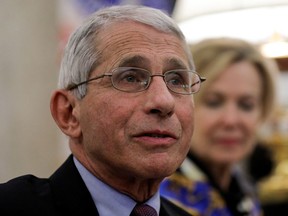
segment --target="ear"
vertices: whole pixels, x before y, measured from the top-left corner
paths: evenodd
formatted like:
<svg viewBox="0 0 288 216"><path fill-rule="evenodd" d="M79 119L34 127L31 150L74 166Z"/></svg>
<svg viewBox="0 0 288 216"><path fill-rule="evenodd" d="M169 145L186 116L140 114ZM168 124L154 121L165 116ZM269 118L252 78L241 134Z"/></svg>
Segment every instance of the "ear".
<svg viewBox="0 0 288 216"><path fill-rule="evenodd" d="M79 107L78 100L71 92L64 90L58 90L53 93L53 94L51 98L50 105L50 110L53 117L58 126L61 130L64 133L68 136L72 138L79 138L81 135L81 128L79 122Z"/></svg>

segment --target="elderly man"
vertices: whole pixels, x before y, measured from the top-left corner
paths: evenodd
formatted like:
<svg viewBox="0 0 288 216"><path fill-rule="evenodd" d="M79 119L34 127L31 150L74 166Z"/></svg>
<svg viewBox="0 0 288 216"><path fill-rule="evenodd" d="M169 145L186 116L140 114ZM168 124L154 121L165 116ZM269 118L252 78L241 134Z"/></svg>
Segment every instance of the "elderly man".
<svg viewBox="0 0 288 216"><path fill-rule="evenodd" d="M62 166L48 179L40 179L31 175L19 177L0 186L0 215L89 215L112 216L160 215L183 216L189 214L159 196L159 183L167 176L173 173L184 159L188 151L193 129L193 117L194 104L192 94L199 90L202 79L194 71L192 59L183 35L173 20L159 10L138 6L114 6L95 13L73 33L66 47L61 65L59 81L59 89L54 92L51 98L51 113L58 126L69 139L69 144L72 154Z"/></svg>

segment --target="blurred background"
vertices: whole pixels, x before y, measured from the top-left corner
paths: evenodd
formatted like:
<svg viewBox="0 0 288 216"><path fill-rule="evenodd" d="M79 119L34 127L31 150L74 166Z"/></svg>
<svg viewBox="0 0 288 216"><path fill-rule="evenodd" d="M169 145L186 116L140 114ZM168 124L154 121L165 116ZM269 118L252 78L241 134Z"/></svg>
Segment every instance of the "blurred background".
<svg viewBox="0 0 288 216"><path fill-rule="evenodd" d="M59 131L50 115L49 102L52 91L56 88L61 53L70 34L86 16L104 6L115 4L140 4L165 10L177 21L186 36L189 43L194 43L206 38L228 36L242 38L255 44L262 52L267 57L275 60L281 72L275 75L277 80L277 109L271 120L263 130L262 139L264 143L272 149L277 164L272 175L259 184L262 200L267 203L276 201L288 200L288 74L288 0L161 0L75 0L0 0L0 146L0 182L4 182L11 178L24 174L30 173L47 178L70 154L65 137Z"/></svg>

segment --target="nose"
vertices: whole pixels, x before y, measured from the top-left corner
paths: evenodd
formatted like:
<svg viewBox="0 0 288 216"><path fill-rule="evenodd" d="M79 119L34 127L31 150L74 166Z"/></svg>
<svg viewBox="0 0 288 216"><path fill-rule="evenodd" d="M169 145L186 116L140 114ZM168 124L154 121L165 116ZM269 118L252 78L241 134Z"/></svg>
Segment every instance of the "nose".
<svg viewBox="0 0 288 216"><path fill-rule="evenodd" d="M145 111L146 113L158 115L162 117L168 117L172 115L173 115L175 107L175 98L167 87L165 82L163 78L163 76L153 76L153 80L152 78L149 88L145 91L145 94L147 94L147 99L145 103Z"/></svg>
<svg viewBox="0 0 288 216"><path fill-rule="evenodd" d="M237 125L240 121L241 117L241 113L239 112L238 111L237 106L233 104L228 104L223 111L221 116L222 122L223 122L225 126L229 127L233 127Z"/></svg>

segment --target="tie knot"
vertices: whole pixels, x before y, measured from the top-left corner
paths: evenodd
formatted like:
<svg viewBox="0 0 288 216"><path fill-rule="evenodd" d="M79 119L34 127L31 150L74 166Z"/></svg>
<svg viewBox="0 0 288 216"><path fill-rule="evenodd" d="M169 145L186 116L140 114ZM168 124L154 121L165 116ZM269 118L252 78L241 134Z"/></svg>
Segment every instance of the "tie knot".
<svg viewBox="0 0 288 216"><path fill-rule="evenodd" d="M155 209L150 206L146 204L137 204L132 211L130 215L131 216L157 216L157 213Z"/></svg>

